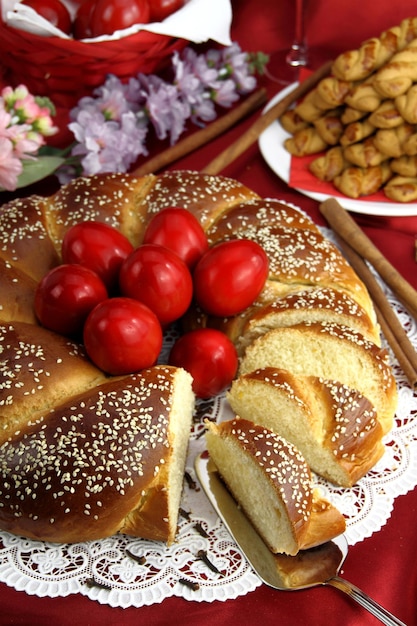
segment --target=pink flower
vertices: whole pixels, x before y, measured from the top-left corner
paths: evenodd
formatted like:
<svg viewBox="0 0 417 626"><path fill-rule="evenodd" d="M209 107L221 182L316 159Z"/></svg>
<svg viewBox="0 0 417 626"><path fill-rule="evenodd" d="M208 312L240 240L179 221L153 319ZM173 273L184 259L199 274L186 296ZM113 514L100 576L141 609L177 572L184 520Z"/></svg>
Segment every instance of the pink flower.
<svg viewBox="0 0 417 626"><path fill-rule="evenodd" d="M11 121L11 115L2 108L0 106L0 137L8 137L9 135L9 128Z"/></svg>
<svg viewBox="0 0 417 626"><path fill-rule="evenodd" d="M37 131L44 136L49 136L55 134L58 129L54 127L51 117L53 110L53 106L48 98L36 97L29 93L27 87L21 84L17 88L5 87L1 92L1 97L5 110L13 114L12 123L26 123L31 125L33 131Z"/></svg>
<svg viewBox="0 0 417 626"><path fill-rule="evenodd" d="M18 176L21 174L23 168L20 159L15 156L12 143L9 138L0 137L0 184L5 190L12 191L16 189Z"/></svg>
<svg viewBox="0 0 417 626"><path fill-rule="evenodd" d="M31 154L35 154L40 146L44 143L43 137L36 133L31 132L31 126L27 124L21 124L19 125L15 125L7 129L7 136L11 141L14 147L15 155L19 158L24 158Z"/></svg>

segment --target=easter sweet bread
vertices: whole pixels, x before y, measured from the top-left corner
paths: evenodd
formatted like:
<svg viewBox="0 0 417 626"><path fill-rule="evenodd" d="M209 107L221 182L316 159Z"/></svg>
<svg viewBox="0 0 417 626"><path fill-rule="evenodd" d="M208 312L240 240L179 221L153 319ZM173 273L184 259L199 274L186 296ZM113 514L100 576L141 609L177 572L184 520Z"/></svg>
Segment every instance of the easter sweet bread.
<svg viewBox="0 0 417 626"><path fill-rule="evenodd" d="M137 247L142 241L146 225L155 213L171 206L181 206L194 214L202 225L211 244L237 237L253 239L265 249L269 260L269 274L264 289L252 307L231 318L213 318L193 307L184 321L184 327L219 326L237 343L242 361L242 372L260 366L251 362L252 347L273 337L275 332L298 330L300 326L331 324L347 337L337 337L345 347L331 357L336 362L330 377L358 390L373 404L384 433L389 429L395 410L395 380L380 345L378 324L368 291L337 248L321 232L313 221L295 208L274 200L266 200L234 179L186 171L175 171L141 177L124 174L106 174L76 179L49 197L34 196L9 202L0 208L0 415L2 435L0 441L0 529L47 541L74 542L105 537L116 532L171 542L175 536L186 453L194 403L191 377L182 369L160 365L128 376L112 377L104 374L88 360L82 346L42 328L34 315L33 302L37 284L48 270L60 263L62 238L71 226L84 220L102 221L118 229ZM344 357L351 349L350 336L362 336L361 346L352 349L361 355L360 375L342 378ZM306 363L316 359L313 344L301 336L290 350L301 353L307 349ZM295 376L302 374L294 360L285 358L285 367ZM328 357L322 352L316 358L327 364ZM359 384L372 379L372 385Z"/></svg>

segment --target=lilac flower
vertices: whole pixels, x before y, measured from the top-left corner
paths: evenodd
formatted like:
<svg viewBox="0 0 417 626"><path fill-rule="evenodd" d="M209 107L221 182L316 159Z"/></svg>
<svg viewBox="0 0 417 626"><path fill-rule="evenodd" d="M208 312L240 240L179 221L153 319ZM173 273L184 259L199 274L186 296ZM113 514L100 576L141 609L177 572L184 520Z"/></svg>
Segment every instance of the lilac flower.
<svg viewBox="0 0 417 626"><path fill-rule="evenodd" d="M122 115L129 111L137 111L140 106L140 86L138 81L132 80L125 86L117 76L110 75L102 86L96 89L94 93L97 97L97 101L100 109L104 114L107 119L115 119L120 120Z"/></svg>
<svg viewBox="0 0 417 626"><path fill-rule="evenodd" d="M190 105L191 112L190 116L193 123L199 123L199 120L206 122L213 120L216 116L215 106L207 90L208 82L214 84L216 72L207 67L206 63L202 64L196 54L191 49L189 54L185 54L182 60L177 52L173 57L173 65L175 72L175 76L174 83L178 90L180 97Z"/></svg>
<svg viewBox="0 0 417 626"><path fill-rule="evenodd" d="M218 107L229 107L240 98L239 93L246 93L256 86L248 58L236 43L226 50L213 50L199 55L191 48L184 49L181 54L175 52L172 59L173 81L170 83L155 75L140 74L123 84L115 75L109 75L104 84L93 92L93 96L82 98L70 114L71 122L69 126L77 142L72 151L72 156L81 158L81 164L85 174L109 171L126 171L140 154L147 155L145 141L148 127L153 127L159 140L169 139L172 146L185 130L187 120L200 125L216 119Z"/></svg>
<svg viewBox="0 0 417 626"><path fill-rule="evenodd" d="M107 120L102 112L88 109L84 110L80 108L75 122L68 124L78 142L72 151L72 156L81 156L81 162L84 173L88 175L103 172L125 172L135 161L140 154L147 154L144 142L146 134L146 128L138 126L135 114L131 110L123 113L119 121Z"/></svg>
<svg viewBox="0 0 417 626"><path fill-rule="evenodd" d="M145 109L159 139L165 139L169 133L171 145L177 141L185 126L185 121L190 115L191 109L188 102L182 100L179 96L179 92L175 86L165 82L157 76L141 76L143 85L143 90L147 92Z"/></svg>
<svg viewBox="0 0 417 626"><path fill-rule="evenodd" d="M256 87L256 81L255 76L251 75L246 53L242 53L239 45L235 43L224 50L222 56L224 64L230 68L231 75L240 93L249 93Z"/></svg>
<svg viewBox="0 0 417 626"><path fill-rule="evenodd" d="M231 80L227 80L219 84L218 90L214 93L213 97L216 103L221 106L225 108L232 106L233 103L239 99L239 96L236 90L235 83Z"/></svg>

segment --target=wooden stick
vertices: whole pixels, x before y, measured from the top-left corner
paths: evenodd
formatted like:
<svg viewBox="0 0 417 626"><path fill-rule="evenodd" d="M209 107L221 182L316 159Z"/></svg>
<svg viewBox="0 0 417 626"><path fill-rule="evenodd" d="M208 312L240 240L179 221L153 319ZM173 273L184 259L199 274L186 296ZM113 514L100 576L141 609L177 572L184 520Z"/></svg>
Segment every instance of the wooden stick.
<svg viewBox="0 0 417 626"><path fill-rule="evenodd" d="M413 389L417 388L417 354L398 318L391 306L378 282L365 262L359 254L344 241L339 241L340 248L352 267L365 284L373 300L377 316L381 329L393 351L410 384Z"/></svg>
<svg viewBox="0 0 417 626"><path fill-rule="evenodd" d="M263 131L273 122L277 119L295 102L314 87L317 83L329 73L332 62L328 62L313 73L304 81L295 88L285 97L272 107L259 118L255 122L243 135L226 149L205 167L202 172L213 174L218 174L250 147L254 143L255 143Z"/></svg>
<svg viewBox="0 0 417 626"><path fill-rule="evenodd" d="M262 106L267 100L267 91L263 88L253 93L249 96L239 105L232 110L200 130L195 132L171 147L156 155L134 170L133 175L140 176L157 172L175 161L199 148L229 129L238 122Z"/></svg>
<svg viewBox="0 0 417 626"><path fill-rule="evenodd" d="M414 369L401 348L398 344L395 336L391 328L379 308L375 306L377 317L382 331L387 341L391 347L397 359L399 364L405 375L412 389L417 390L417 371Z"/></svg>
<svg viewBox="0 0 417 626"><path fill-rule="evenodd" d="M387 283L405 306L413 317L417 318L417 291L401 275L389 262L360 228L354 220L335 198L329 198L319 205L320 210L323 215L336 234L342 239L362 257L371 263L380 275L383 280Z"/></svg>

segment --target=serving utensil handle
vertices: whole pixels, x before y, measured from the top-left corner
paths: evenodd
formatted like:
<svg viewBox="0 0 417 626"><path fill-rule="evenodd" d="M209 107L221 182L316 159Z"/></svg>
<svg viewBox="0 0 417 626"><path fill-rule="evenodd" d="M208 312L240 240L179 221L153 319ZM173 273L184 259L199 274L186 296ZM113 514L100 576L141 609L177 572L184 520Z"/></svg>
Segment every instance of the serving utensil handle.
<svg viewBox="0 0 417 626"><path fill-rule="evenodd" d="M336 588L345 593L382 622L388 626L407 626L406 624L397 618L385 609L360 589L351 583L337 576L327 580L325 584Z"/></svg>

